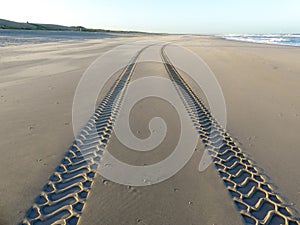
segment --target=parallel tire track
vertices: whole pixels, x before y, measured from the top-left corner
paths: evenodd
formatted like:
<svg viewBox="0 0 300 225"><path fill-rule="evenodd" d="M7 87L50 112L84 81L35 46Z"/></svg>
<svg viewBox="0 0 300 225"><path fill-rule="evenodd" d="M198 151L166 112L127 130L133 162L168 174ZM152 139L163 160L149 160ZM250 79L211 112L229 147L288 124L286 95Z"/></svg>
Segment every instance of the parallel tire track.
<svg viewBox="0 0 300 225"><path fill-rule="evenodd" d="M77 224L94 181L96 173L102 154L106 147L112 132L112 129L115 121L128 84L131 78L136 65L137 60L142 51L148 47L144 47L132 59L129 64L121 73L101 102L95 112L88 121L66 153L65 156L52 175L40 194L35 200L33 206L27 211L26 216L21 224L47 225L54 224L65 224L72 225Z"/></svg>
<svg viewBox="0 0 300 225"><path fill-rule="evenodd" d="M168 58L165 52L165 44L161 50L161 56L166 69L192 120L201 140L210 154L213 160L215 166L237 208L243 217L245 224L266 225L300 225L299 219L295 218L290 208L284 204L282 199L274 190L274 189L259 172L258 170L233 139L219 124L213 117L203 103L184 80Z"/></svg>

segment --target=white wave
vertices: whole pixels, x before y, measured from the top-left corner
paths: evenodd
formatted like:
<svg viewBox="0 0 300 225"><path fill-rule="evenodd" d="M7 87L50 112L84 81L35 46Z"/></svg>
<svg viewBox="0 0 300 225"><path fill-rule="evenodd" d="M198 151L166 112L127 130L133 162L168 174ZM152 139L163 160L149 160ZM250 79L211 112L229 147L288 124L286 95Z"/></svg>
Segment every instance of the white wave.
<svg viewBox="0 0 300 225"><path fill-rule="evenodd" d="M283 45L296 46L300 46L300 35L294 34L264 34L260 35L254 34L228 34L224 35L219 35L217 36L228 40L242 41L245 42L259 43L268 44Z"/></svg>

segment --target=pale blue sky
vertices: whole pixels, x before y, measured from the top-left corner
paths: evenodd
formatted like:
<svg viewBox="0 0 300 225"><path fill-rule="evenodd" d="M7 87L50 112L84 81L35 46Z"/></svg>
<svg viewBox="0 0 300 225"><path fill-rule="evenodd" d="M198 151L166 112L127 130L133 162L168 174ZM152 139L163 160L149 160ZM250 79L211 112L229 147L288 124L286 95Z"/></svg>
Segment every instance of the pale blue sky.
<svg viewBox="0 0 300 225"><path fill-rule="evenodd" d="M1 2L0 13L0 18L13 20L22 22L25 21L44 23L53 23L65 25L81 25L85 27L124 30L132 30L177 33L275 33L300 33L300 0L189 0L182 1L170 0L154 0L150 1L142 0L75 0L10 0Z"/></svg>

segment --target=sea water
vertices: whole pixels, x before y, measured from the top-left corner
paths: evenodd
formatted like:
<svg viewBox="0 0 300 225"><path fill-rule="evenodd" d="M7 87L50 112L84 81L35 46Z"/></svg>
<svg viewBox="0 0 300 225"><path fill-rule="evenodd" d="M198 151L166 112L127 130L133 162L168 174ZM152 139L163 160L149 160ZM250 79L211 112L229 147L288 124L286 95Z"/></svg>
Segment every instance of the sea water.
<svg viewBox="0 0 300 225"><path fill-rule="evenodd" d="M296 46L300 46L300 34L271 34L273 35L267 34L258 35L256 34L229 34L227 35L218 35L225 39L229 40L233 40L249 42L260 43L268 44L281 45Z"/></svg>

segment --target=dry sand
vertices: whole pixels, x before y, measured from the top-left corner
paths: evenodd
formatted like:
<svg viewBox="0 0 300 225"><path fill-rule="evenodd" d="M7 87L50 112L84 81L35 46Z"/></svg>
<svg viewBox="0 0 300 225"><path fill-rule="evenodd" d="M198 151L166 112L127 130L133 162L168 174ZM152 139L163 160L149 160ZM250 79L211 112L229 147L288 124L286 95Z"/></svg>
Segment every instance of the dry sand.
<svg viewBox="0 0 300 225"><path fill-rule="evenodd" d="M62 158L73 139L71 119L72 102L76 86L85 69L101 54L117 45L137 39L118 38L101 40L16 46L0 48L0 116L1 120L0 137L1 148L0 167L0 224L15 224L19 222ZM163 40L169 40L187 47L204 59L218 78L226 100L228 115L228 130L240 143L243 149L257 164L277 187L277 191L300 212L300 166L299 162L300 154L298 142L300 130L300 64L300 48L264 45L227 41L205 36L168 36L159 38ZM81 220L81 224L220 224L242 224L241 218L235 209L233 203L213 166L201 174L196 170L203 151L203 145L198 143L197 149L191 161L177 174L169 180L149 187L131 188L110 182L103 182L100 176L96 179ZM170 119L167 123L172 122L172 110L156 99L150 99L146 103L141 103L132 120L141 121L157 112ZM164 68L156 63L137 66L135 76L157 74L165 77ZM126 158L122 150L127 150L113 136L108 148L120 156ZM169 153L170 148L162 147L149 157L156 161ZM133 130L138 130L141 137L147 136L147 130L133 121ZM159 105L158 110L141 113L148 103ZM134 163L140 163L141 157L126 157ZM176 135L178 127L173 123L172 135ZM172 138L168 138L166 146L172 146ZM158 54L154 47L153 54Z"/></svg>

